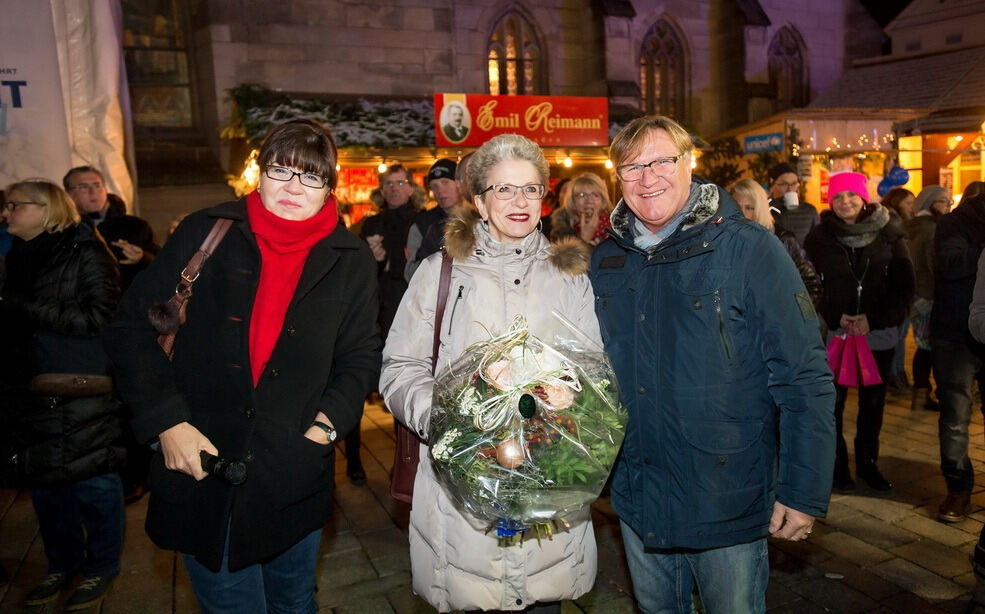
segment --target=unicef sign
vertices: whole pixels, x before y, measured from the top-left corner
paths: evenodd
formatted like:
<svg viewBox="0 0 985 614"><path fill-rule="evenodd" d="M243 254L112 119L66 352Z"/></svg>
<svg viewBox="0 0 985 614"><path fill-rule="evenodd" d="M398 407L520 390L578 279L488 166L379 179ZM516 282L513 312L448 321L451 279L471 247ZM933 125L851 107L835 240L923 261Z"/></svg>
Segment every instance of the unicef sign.
<svg viewBox="0 0 985 614"><path fill-rule="evenodd" d="M753 154L767 152L777 152L783 150L784 138L781 132L746 136L744 140L744 150L746 154Z"/></svg>

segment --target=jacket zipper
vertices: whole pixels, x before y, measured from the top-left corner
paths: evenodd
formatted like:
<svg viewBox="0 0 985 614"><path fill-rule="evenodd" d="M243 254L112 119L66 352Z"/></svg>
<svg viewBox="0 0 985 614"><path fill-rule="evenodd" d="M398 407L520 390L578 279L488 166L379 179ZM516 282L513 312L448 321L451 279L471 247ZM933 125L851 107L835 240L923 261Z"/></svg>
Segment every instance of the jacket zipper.
<svg viewBox="0 0 985 614"><path fill-rule="evenodd" d="M714 301L716 314L718 319L719 329L719 337L727 358L730 362L732 359L732 351L726 335L725 324L722 314L720 292L716 290L714 294Z"/></svg>
<svg viewBox="0 0 985 614"><path fill-rule="evenodd" d="M464 285L460 285L458 289L457 297L453 306L449 320L448 331L448 335L451 335L451 329L458 303L463 297Z"/></svg>

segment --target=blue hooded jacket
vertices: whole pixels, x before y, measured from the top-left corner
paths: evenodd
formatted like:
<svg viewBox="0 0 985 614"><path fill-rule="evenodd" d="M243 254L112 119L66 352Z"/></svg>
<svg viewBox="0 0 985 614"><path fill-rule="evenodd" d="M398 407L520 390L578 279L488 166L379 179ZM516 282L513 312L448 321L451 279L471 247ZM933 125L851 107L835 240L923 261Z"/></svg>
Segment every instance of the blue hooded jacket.
<svg viewBox="0 0 985 614"><path fill-rule="evenodd" d="M602 332L630 418L627 433L612 479L612 503L620 518L638 533L646 547L707 549L746 543L766 536L775 501L813 516L825 516L831 488L835 446L834 389L812 302L790 257L772 232L743 218L735 202L718 186L694 182L690 190L698 192L697 203L678 228L648 253L635 246L631 229L636 218L623 201L612 212L612 234L593 252L591 275Z"/></svg>

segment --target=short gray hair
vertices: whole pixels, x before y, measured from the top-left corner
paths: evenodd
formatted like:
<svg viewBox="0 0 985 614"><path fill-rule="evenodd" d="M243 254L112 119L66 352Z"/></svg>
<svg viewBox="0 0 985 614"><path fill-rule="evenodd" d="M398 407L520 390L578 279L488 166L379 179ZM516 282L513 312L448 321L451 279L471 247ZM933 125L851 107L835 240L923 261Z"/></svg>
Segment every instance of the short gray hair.
<svg viewBox="0 0 985 614"><path fill-rule="evenodd" d="M482 192L488 187L486 178L493 167L504 160L522 160L530 162L535 168L543 184L547 187L549 175L549 166L539 146L528 138L515 134L503 134L492 138L475 151L467 169L468 186L471 194L476 195Z"/></svg>

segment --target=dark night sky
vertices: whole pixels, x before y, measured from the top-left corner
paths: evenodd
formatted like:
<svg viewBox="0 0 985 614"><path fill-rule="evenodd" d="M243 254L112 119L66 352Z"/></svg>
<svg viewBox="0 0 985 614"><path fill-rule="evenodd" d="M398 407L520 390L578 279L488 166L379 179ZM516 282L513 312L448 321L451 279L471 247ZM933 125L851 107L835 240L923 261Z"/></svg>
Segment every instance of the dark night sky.
<svg viewBox="0 0 985 614"><path fill-rule="evenodd" d="M884 27L886 25L909 5L912 0L861 0L862 5L869 11L880 25Z"/></svg>

